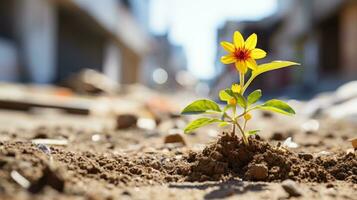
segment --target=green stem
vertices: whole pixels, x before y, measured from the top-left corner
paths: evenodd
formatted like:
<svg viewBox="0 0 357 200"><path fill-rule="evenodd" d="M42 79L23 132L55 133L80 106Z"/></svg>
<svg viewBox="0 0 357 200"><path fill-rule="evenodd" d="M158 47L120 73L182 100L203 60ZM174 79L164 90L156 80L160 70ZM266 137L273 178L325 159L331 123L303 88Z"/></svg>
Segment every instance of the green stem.
<svg viewBox="0 0 357 200"><path fill-rule="evenodd" d="M244 86L244 88L243 86L241 91L242 93L242 96L246 90L251 83L254 79L254 78L257 76L252 74L250 78L248 80Z"/></svg>
<svg viewBox="0 0 357 200"><path fill-rule="evenodd" d="M235 134L235 124L233 123L233 124L232 136L236 135Z"/></svg>
<svg viewBox="0 0 357 200"><path fill-rule="evenodd" d="M243 88L245 80L244 79L244 73L239 73L240 77L240 87Z"/></svg>
<svg viewBox="0 0 357 200"><path fill-rule="evenodd" d="M243 131L245 131L247 123L247 120L244 120Z"/></svg>
<svg viewBox="0 0 357 200"><path fill-rule="evenodd" d="M247 113L251 111L252 110L256 109L256 107L252 107L254 108L249 108L248 110L246 107L244 111L242 111L244 112L234 118L237 119L243 116Z"/></svg>
<svg viewBox="0 0 357 200"><path fill-rule="evenodd" d="M243 129L242 128L237 121L236 124L240 131L241 132L244 144L246 145L250 144L248 142L248 140L245 134Z"/></svg>
<svg viewBox="0 0 357 200"><path fill-rule="evenodd" d="M244 118L243 132L245 133L246 125L247 124L247 120ZM243 117L247 112L248 114L247 108L245 108L243 113L244 113ZM245 135L245 134L244 133L244 135Z"/></svg>

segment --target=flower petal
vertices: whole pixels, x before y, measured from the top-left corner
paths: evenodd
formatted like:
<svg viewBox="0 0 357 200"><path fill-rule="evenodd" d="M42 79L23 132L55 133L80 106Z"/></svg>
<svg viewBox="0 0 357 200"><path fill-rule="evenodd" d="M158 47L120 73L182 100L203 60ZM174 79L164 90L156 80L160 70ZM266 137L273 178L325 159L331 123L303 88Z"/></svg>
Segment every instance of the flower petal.
<svg viewBox="0 0 357 200"><path fill-rule="evenodd" d="M235 30L233 39L235 47L238 49L244 46L244 41L243 37L239 31L236 31Z"/></svg>
<svg viewBox="0 0 357 200"><path fill-rule="evenodd" d="M236 63L235 61L235 66L238 71L245 74L247 71L247 66L245 62L243 61L237 61Z"/></svg>
<svg viewBox="0 0 357 200"><path fill-rule="evenodd" d="M257 41L257 35L254 33L250 35L245 42L245 48L249 49L247 50L252 50L256 47Z"/></svg>
<svg viewBox="0 0 357 200"><path fill-rule="evenodd" d="M257 69L257 64L255 60L251 58L249 59L247 59L246 62L247 65L250 69L255 70Z"/></svg>
<svg viewBox="0 0 357 200"><path fill-rule="evenodd" d="M264 50L257 48L256 48L252 50L251 53L251 57L255 59L260 59L265 57L266 56L266 52Z"/></svg>
<svg viewBox="0 0 357 200"><path fill-rule="evenodd" d="M235 48L233 44L229 42L224 41L220 43L223 48L227 51L231 53L233 53L235 50Z"/></svg>
<svg viewBox="0 0 357 200"><path fill-rule="evenodd" d="M224 64L230 64L235 62L236 61L235 57L231 54L227 55L221 57L221 62Z"/></svg>

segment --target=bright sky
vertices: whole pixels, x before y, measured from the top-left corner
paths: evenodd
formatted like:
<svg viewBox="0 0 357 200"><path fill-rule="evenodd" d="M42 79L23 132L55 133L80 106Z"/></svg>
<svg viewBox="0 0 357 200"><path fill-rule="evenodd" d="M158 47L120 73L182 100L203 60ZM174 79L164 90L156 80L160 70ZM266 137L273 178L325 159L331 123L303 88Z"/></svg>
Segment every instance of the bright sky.
<svg viewBox="0 0 357 200"><path fill-rule="evenodd" d="M223 25L226 20L258 20L270 15L277 10L277 4L276 0L151 0L150 9L150 28L153 33L160 34L169 31L169 38L172 43L183 45L188 58L188 70L200 78L206 79L214 76L214 62L216 50L216 37L217 29Z"/></svg>

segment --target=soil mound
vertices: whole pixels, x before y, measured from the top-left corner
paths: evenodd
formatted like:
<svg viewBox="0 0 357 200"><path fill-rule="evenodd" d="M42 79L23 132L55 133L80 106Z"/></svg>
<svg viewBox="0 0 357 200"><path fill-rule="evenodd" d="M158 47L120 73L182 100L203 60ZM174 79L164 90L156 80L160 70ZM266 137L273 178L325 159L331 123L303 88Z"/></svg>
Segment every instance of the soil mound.
<svg viewBox="0 0 357 200"><path fill-rule="evenodd" d="M198 153L192 152L188 155L187 161L191 164L191 171L187 178L188 181L196 181L223 180L238 176L244 180L255 181L281 181L286 179L290 179L302 182L326 182L336 180L334 179L356 182L356 174L357 164L356 153L342 154L337 156L321 157L315 157L310 154L298 154L290 151L283 147L273 146L259 139L250 138L250 146L244 145L241 139L234 135L224 133L215 143L206 147L203 151Z"/></svg>

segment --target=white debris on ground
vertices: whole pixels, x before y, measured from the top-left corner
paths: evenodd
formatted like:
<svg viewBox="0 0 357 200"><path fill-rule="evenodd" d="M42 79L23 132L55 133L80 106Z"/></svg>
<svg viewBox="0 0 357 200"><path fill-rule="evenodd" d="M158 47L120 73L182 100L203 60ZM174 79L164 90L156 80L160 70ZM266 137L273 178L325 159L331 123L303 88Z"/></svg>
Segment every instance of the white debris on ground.
<svg viewBox="0 0 357 200"><path fill-rule="evenodd" d="M357 81L352 81L345 84L338 88L335 92L323 93L320 94L308 102L306 104L303 108L303 114L309 117L315 117L320 115L330 117L336 119L342 119L357 120Z"/></svg>
<svg viewBox="0 0 357 200"><path fill-rule="evenodd" d="M298 144L292 141L292 137L288 137L283 143L282 145L283 147L292 148L297 148L300 146Z"/></svg>

